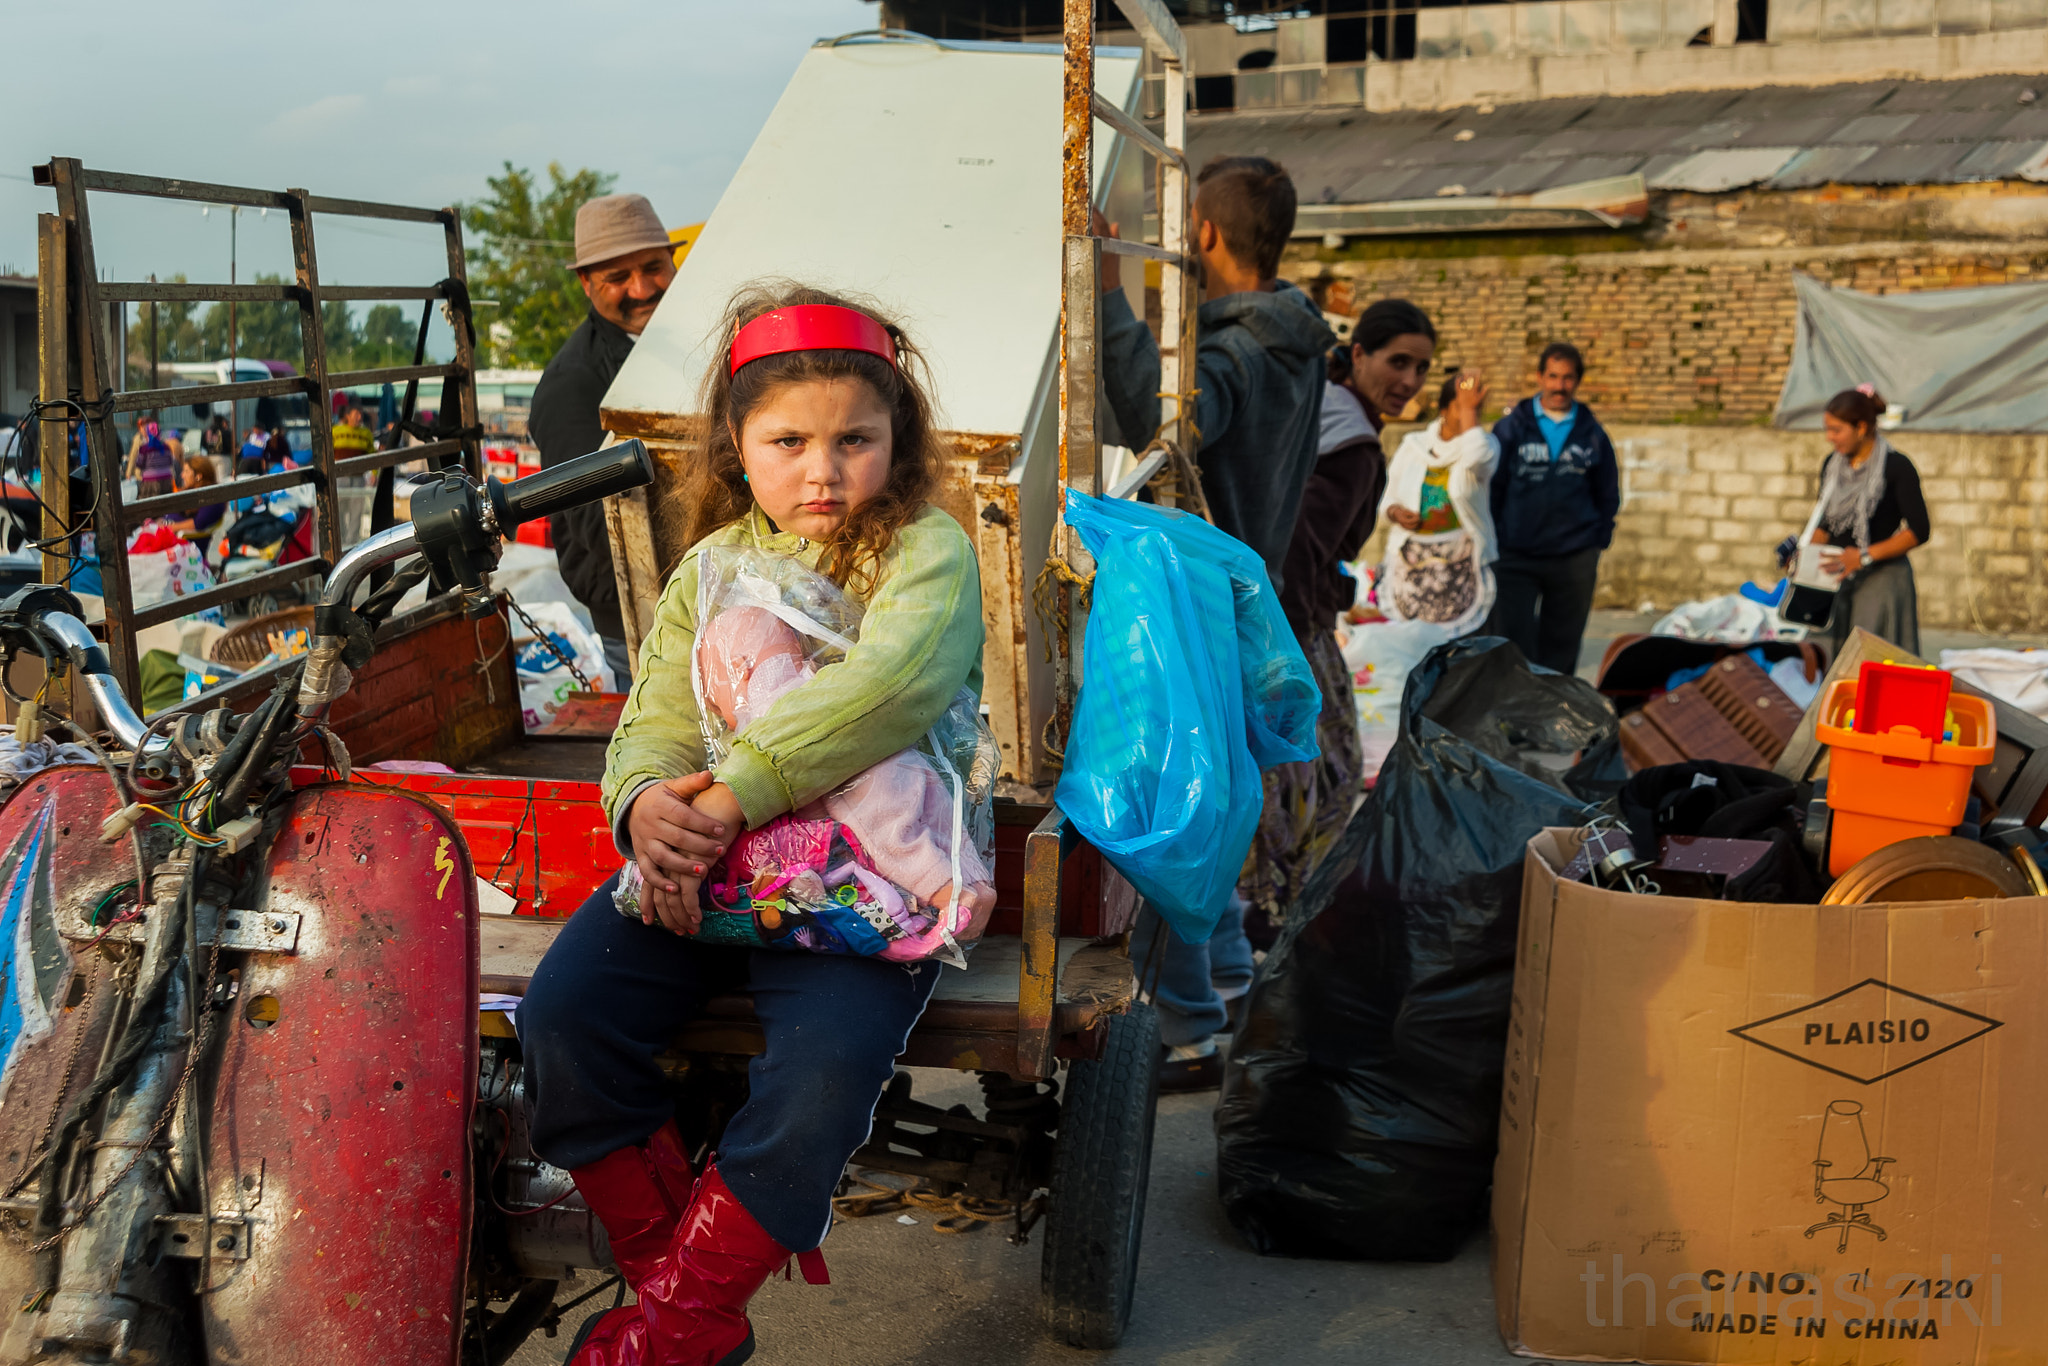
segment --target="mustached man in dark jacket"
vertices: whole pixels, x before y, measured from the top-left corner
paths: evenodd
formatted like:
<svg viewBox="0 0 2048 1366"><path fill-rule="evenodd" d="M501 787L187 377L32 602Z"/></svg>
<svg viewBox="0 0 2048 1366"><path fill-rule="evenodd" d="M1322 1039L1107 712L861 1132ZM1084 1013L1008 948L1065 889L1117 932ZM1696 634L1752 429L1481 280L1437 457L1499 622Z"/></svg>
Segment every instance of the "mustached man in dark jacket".
<svg viewBox="0 0 2048 1366"><path fill-rule="evenodd" d="M1580 351L1561 341L1545 348L1539 360L1539 394L1519 403L1493 428L1502 452L1489 492L1500 557L1493 567L1498 594L1487 631L1513 641L1530 661L1567 675L1574 673L1593 598L1600 554L1611 542L1620 501L1617 461L1610 440L1590 409L1574 399L1585 369Z"/></svg>
<svg viewBox="0 0 2048 1366"><path fill-rule="evenodd" d="M673 248L650 202L638 195L611 195L589 201L578 209L575 228L575 268L591 310L549 363L533 395L528 427L546 468L599 449L606 435L599 416L600 402L675 275ZM548 523L563 581L590 613L617 688L624 689L630 677L628 648L602 505L598 503L551 515Z"/></svg>
<svg viewBox="0 0 2048 1366"><path fill-rule="evenodd" d="M1277 590L1307 482L1316 467L1325 355L1335 340L1314 301L1277 275L1278 262L1295 223L1295 187L1280 166L1262 157L1219 157L1199 172L1191 228L1206 298L1198 312L1196 424L1202 441L1195 463L1215 525L1252 547L1264 560ZM1215 1039L1228 1022L1225 1000L1245 994L1254 962L1243 924L1246 902L1236 895L1209 941L1190 944L1167 932L1158 963L1140 966L1141 980L1152 980L1168 1055L1162 1062L1161 1085L1170 1090L1208 1089L1220 1084L1222 1066ZM1119 288L1118 256L1102 257L1101 350L1104 390L1125 443L1135 449L1147 444L1160 422L1160 363L1156 343ZM1134 936L1134 946L1148 947L1161 936L1153 912L1147 910ZM1097 216L1097 233L1113 230Z"/></svg>

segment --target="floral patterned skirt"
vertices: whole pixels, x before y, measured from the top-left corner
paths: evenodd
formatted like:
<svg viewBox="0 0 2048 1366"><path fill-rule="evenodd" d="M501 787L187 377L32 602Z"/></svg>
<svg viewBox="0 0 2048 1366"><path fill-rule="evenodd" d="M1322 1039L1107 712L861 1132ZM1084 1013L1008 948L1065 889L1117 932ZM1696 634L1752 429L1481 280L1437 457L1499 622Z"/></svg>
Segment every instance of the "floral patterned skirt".
<svg viewBox="0 0 2048 1366"><path fill-rule="evenodd" d="M1276 931L1311 873L1341 834L1364 783L1364 762L1351 676L1332 631L1317 631L1300 643L1324 697L1316 728L1320 754L1316 760L1279 765L1264 771L1264 805L1257 833L1239 881L1239 890L1248 903L1247 929L1255 944L1269 941L1261 930Z"/></svg>

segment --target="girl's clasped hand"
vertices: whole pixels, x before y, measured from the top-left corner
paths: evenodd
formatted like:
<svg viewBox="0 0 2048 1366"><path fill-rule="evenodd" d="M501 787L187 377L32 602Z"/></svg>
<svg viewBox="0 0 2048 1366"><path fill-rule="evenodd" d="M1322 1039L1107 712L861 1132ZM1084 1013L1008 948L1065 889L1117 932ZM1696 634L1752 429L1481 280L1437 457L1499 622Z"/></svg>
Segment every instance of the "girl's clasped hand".
<svg viewBox="0 0 2048 1366"><path fill-rule="evenodd" d="M700 772L649 787L633 803L627 821L637 864L644 882L643 922L652 925L656 920L677 934L694 934L702 923L697 891L710 865L725 853L728 841L741 825L734 811L718 811L719 802L703 803L702 798L716 783L710 772Z"/></svg>

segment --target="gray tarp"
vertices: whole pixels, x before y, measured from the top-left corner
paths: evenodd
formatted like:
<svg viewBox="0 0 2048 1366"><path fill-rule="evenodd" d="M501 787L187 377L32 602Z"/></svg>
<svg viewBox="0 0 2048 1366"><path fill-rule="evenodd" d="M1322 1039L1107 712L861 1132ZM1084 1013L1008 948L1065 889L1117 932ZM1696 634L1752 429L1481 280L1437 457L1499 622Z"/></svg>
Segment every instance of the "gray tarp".
<svg viewBox="0 0 2048 1366"><path fill-rule="evenodd" d="M1889 402L1903 407L1906 428L1931 431L2048 432L2048 387L2041 378L2048 361L2048 284L2011 284L1880 296L1829 285L1805 274L1794 274L1798 311L1795 347L1774 420L1779 427L1818 429L1825 404L1835 393L1868 381Z"/></svg>

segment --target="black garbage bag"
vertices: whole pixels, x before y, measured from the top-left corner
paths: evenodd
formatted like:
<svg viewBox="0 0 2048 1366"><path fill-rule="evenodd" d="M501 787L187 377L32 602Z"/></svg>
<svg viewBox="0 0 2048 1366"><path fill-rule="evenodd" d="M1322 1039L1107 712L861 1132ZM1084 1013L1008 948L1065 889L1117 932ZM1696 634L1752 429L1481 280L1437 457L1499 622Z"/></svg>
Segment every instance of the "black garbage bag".
<svg viewBox="0 0 2048 1366"><path fill-rule="evenodd" d="M1505 640L1486 638L1439 646L1411 674L1402 700L1401 734L1340 847L1360 849L1356 870L1337 883L1336 854L1325 861L1262 967L1229 1058L1217 1116L1219 1192L1230 1220L1262 1254L1408 1260L1448 1260L1484 1220L1496 1143L1525 846L1544 826L1581 826L1624 779L1614 716L1589 683L1534 668Z"/></svg>

